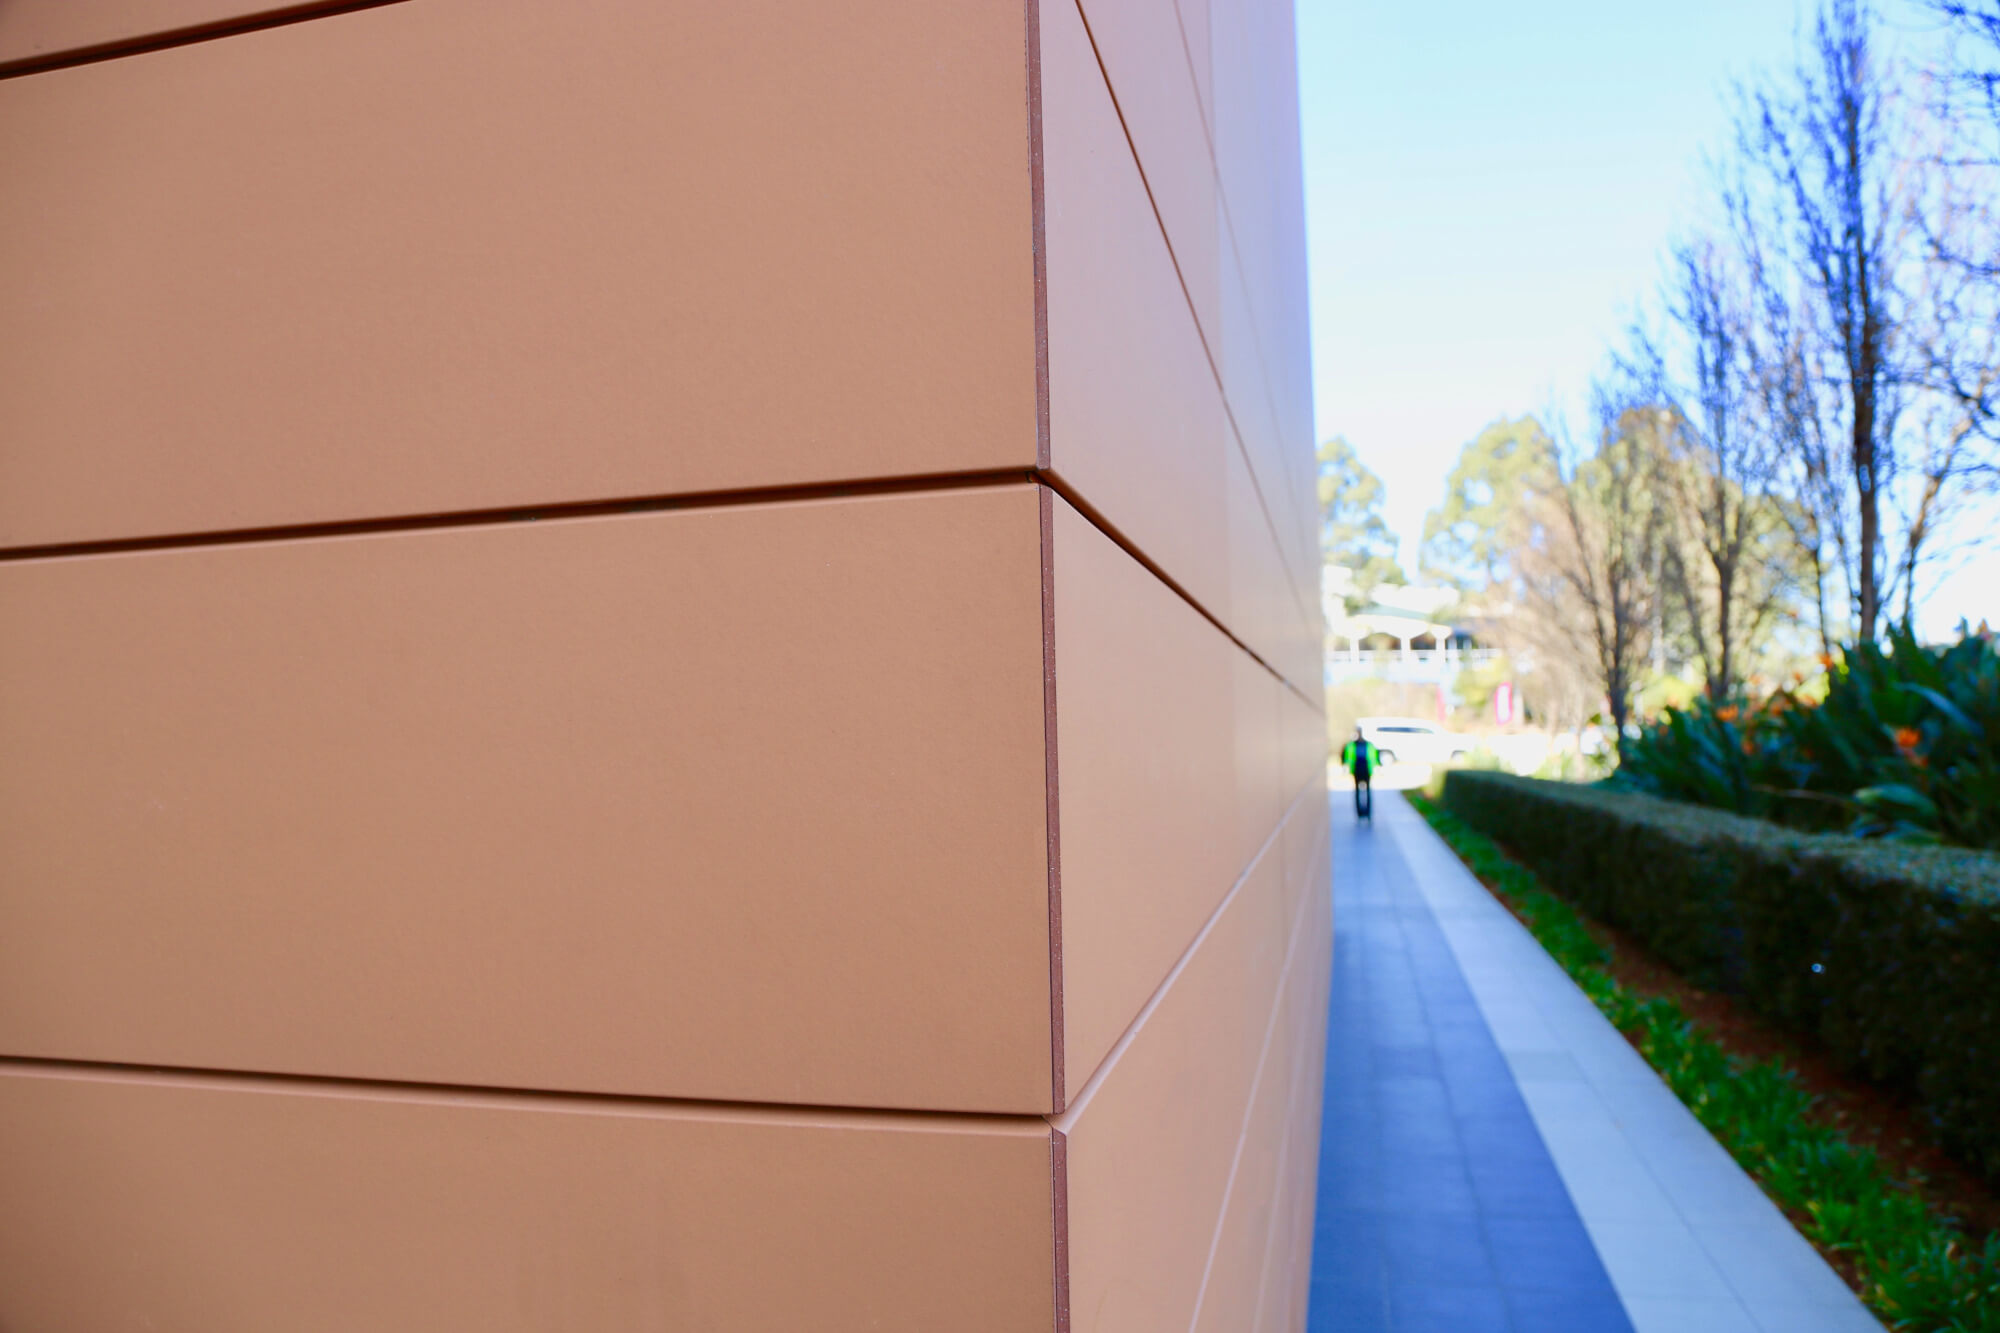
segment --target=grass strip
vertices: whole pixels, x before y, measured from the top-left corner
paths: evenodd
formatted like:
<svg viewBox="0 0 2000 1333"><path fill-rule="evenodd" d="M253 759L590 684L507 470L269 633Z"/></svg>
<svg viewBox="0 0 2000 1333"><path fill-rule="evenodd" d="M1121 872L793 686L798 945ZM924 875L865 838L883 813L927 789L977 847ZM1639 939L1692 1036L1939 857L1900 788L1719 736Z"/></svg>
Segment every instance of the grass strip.
<svg viewBox="0 0 2000 1333"><path fill-rule="evenodd" d="M1883 1168L1876 1154L1810 1116L1815 1100L1779 1062L1738 1060L1691 1020L1672 998L1639 995L1609 974L1609 950L1587 930L1577 912L1484 836L1419 792L1407 797L1465 864L1521 917L1537 940L1641 1053L1708 1130L1823 1251L1841 1256L1859 1274L1862 1300L1891 1327L1911 1333L2000 1333L2000 1233L1978 1247Z"/></svg>

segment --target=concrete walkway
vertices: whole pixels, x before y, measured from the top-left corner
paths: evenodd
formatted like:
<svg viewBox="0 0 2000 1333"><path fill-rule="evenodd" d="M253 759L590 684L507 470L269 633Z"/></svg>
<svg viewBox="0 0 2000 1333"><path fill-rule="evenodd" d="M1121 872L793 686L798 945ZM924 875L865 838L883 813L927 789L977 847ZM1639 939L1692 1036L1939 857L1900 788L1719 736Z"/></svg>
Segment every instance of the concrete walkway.
<svg viewBox="0 0 2000 1333"><path fill-rule="evenodd" d="M1357 825L1346 793L1334 796L1335 955L1310 1331L1646 1333L1879 1333L1880 1325L1528 934L1487 893L1397 794L1380 793L1373 825Z"/></svg>

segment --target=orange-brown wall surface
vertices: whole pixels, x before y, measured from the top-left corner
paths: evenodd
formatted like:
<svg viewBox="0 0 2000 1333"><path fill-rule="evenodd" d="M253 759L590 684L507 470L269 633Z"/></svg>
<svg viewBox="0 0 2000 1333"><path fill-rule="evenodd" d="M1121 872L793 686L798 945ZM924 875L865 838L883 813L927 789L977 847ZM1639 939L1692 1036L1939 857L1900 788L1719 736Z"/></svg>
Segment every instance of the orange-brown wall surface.
<svg viewBox="0 0 2000 1333"><path fill-rule="evenodd" d="M1330 932L1313 475L1291 11L1281 0L715 6L450 0L274 5L232 0L0 6L0 670L0 1327L33 1330L532 1329L1293 1330L1303 1327Z"/></svg>

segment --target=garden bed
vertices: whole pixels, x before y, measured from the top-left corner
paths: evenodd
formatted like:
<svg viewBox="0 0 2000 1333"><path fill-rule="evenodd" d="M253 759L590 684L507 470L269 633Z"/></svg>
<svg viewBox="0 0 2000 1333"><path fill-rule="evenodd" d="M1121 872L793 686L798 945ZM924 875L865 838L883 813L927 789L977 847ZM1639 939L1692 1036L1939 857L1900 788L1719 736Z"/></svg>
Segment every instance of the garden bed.
<svg viewBox="0 0 2000 1333"><path fill-rule="evenodd" d="M1914 1110L1939 1144L1990 1184L2000 1184L2000 857L1985 852L1797 832L1756 820L1628 793L1457 770L1444 781L1444 808L1484 833L1501 835L1547 887L1598 920L1625 932L1697 988L1735 998L1765 1021L1810 1043L1838 1070L1878 1087Z"/></svg>
<svg viewBox="0 0 2000 1333"><path fill-rule="evenodd" d="M1580 915L1582 925L1606 950L1605 968L1612 978L1639 996L1671 998L1697 1027L1740 1063L1769 1062L1788 1068L1797 1084L1814 1099L1808 1118L1840 1133L1851 1145L1874 1152L1897 1184L1922 1194L1933 1210L1953 1220L1975 1246L2000 1230L2000 1192L1945 1152L1916 1113L1899 1099L1839 1068L1819 1048L1767 1022L1734 997L1696 986L1649 952L1631 934ZM1506 843L1495 840L1502 853L1512 854Z"/></svg>
<svg viewBox="0 0 2000 1333"><path fill-rule="evenodd" d="M1899 1330L2000 1331L2000 1242L1994 1193L1979 1177L1949 1161L1925 1135L1923 1119L1737 998L1693 981L1626 931L1584 917L1484 834L1419 795L1412 800L1480 879L1518 917L1875 1311Z"/></svg>

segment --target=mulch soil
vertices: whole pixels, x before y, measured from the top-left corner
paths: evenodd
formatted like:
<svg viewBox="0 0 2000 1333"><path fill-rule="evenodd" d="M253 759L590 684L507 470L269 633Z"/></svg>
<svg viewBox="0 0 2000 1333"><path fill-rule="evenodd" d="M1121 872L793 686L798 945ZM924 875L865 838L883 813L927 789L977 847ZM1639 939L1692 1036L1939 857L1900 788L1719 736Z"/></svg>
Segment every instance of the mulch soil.
<svg viewBox="0 0 2000 1333"><path fill-rule="evenodd" d="M1641 996L1668 996L1717 1043L1738 1059L1775 1061L1792 1070L1800 1085L1815 1097L1814 1120L1838 1129L1851 1143L1873 1149L1892 1179L1921 1193L1934 1211L1952 1219L1976 1245L2000 1227L2000 1195L1946 1154L1929 1137L1920 1117L1894 1096L1837 1068L1822 1051L1796 1036L1775 1027L1732 998L1694 986L1628 934L1578 912L1579 921L1612 955L1607 969L1617 981ZM1858 1274L1845 1254L1821 1252L1851 1286L1860 1289ZM1497 893L1496 898L1519 918L1520 914ZM1510 858L1525 863L1501 843ZM1806 1219L1794 1215L1795 1226Z"/></svg>

